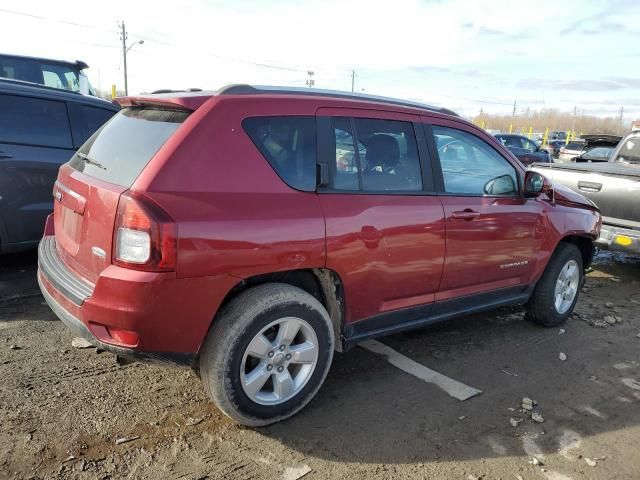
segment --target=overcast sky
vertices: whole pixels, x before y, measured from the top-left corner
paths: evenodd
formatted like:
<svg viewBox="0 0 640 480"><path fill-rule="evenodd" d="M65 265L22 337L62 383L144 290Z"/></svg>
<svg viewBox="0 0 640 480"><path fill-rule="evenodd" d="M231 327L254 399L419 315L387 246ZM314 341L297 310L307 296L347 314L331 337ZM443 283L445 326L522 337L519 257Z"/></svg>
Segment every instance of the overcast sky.
<svg viewBox="0 0 640 480"><path fill-rule="evenodd" d="M91 67L87 72L93 85L108 90L113 82L123 90L122 56L117 23L123 19L129 31L128 44L144 39L129 52L129 92L135 93L157 89L195 87L214 89L229 83L270 84L304 86L308 70L313 70L317 88L351 90L351 69L356 69L356 91L418 100L451 108L465 115L476 115L481 108L490 113L511 113L515 99L519 109L553 107L569 111L576 106L586 114L617 116L624 105L626 121L640 117L640 0L571 1L377 0L354 1L344 0L298 1L254 0L184 0L166 8L167 3L137 0L112 0L108 2L27 0L18 2L3 2L0 7L0 49L6 52L66 59L84 59Z"/></svg>

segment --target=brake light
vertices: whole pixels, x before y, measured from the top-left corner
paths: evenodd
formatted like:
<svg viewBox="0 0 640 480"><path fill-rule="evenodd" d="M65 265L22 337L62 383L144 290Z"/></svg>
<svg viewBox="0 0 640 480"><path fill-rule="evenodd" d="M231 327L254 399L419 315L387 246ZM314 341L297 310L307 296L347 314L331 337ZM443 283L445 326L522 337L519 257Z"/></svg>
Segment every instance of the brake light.
<svg viewBox="0 0 640 480"><path fill-rule="evenodd" d="M169 215L150 199L137 192L129 191L120 196L114 229L113 247L113 263L123 267L146 271L175 271L177 256L177 227Z"/></svg>

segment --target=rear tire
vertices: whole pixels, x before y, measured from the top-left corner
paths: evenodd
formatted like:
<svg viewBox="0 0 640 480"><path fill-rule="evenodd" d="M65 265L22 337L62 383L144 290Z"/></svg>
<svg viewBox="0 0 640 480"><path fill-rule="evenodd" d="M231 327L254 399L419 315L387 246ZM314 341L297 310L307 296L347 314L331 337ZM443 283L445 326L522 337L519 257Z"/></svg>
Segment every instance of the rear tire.
<svg viewBox="0 0 640 480"><path fill-rule="evenodd" d="M254 427L269 425L287 418L297 413L315 396L325 379L331 364L334 347L334 337L332 323L327 311L317 299L303 290L287 284L272 283L251 288L229 302L217 316L203 346L199 364L201 377L207 392L221 411L238 423Z"/></svg>
<svg viewBox="0 0 640 480"><path fill-rule="evenodd" d="M584 278L584 272L582 256L580 250L573 244L561 242L552 256L527 305L527 311L526 318L533 322L546 327L553 327L564 323L570 316L577 302Z"/></svg>

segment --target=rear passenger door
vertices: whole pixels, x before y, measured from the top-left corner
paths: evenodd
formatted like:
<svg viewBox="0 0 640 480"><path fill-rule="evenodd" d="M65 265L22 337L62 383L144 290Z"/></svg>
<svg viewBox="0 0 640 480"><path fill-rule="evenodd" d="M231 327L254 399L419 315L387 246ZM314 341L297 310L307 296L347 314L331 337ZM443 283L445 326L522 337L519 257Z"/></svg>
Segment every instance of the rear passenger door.
<svg viewBox="0 0 640 480"><path fill-rule="evenodd" d="M0 94L0 196L0 227L4 226L3 241L14 244L36 242L41 238L46 217L53 209L52 189L59 167L62 163L68 161L74 150L66 103L62 101L17 95Z"/></svg>
<svg viewBox="0 0 640 480"><path fill-rule="evenodd" d="M324 108L317 111L318 139L318 159L322 170L327 172L317 192L325 215L327 244L327 267L341 275L345 290L347 335L357 335L360 330L387 329L425 315L434 299L441 277L445 249L443 207L434 192L425 139L418 122L420 117L389 112L336 108ZM385 314L415 306L424 307L395 316ZM370 317L375 318L358 326L358 321Z"/></svg>
<svg viewBox="0 0 640 480"><path fill-rule="evenodd" d="M446 257L441 286L436 300L447 300L485 292L504 290L505 295L521 293L521 287L527 285L542 241L542 208L539 202L524 197L520 191L520 177L523 173L485 139L472 128L457 122L425 118L425 133L430 142L432 155L440 161L434 163L434 174L436 186L443 204L446 218Z"/></svg>

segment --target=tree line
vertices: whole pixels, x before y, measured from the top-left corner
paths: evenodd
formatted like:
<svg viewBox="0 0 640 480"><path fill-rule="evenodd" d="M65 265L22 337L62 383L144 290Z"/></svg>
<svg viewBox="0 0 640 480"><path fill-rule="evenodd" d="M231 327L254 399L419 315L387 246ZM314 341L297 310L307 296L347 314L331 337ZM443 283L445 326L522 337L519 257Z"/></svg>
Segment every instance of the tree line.
<svg viewBox="0 0 640 480"><path fill-rule="evenodd" d="M473 122L478 125L482 125L486 129L494 129L506 132L511 129L515 134L524 130L527 134L532 126L534 132L544 132L547 127L551 131L574 131L578 134L583 133L623 134L630 130L630 120L626 121L620 117L598 117L578 112L574 116L574 112L565 112L551 108L534 111L528 109L514 118L512 115L498 115L482 112L473 118Z"/></svg>

